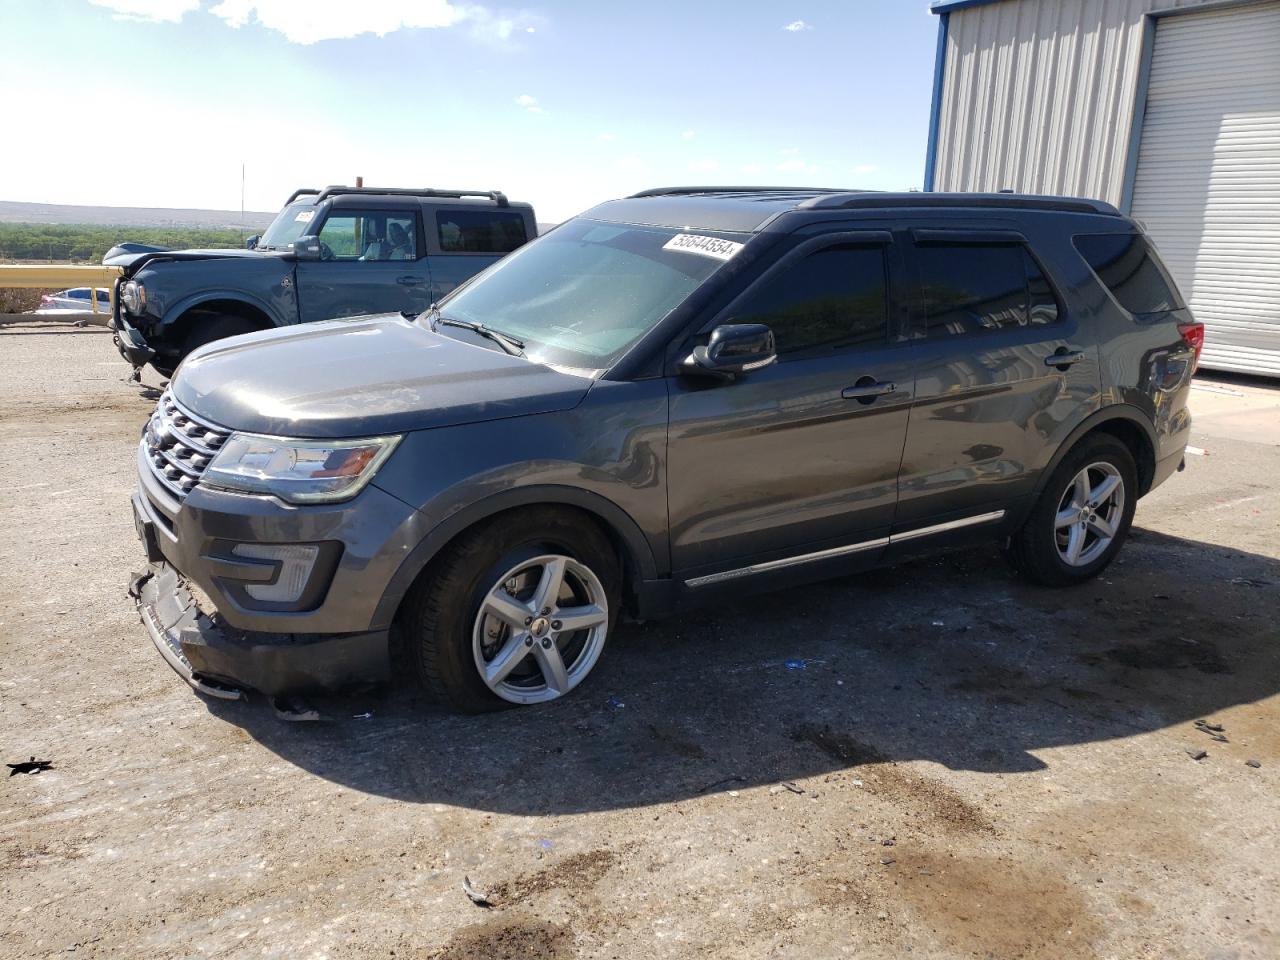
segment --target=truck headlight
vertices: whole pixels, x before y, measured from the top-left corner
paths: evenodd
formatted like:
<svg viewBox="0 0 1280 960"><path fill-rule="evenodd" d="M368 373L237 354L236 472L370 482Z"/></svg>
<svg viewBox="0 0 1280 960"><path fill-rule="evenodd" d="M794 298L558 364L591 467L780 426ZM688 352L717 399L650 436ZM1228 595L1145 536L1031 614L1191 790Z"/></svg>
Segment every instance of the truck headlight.
<svg viewBox="0 0 1280 960"><path fill-rule="evenodd" d="M401 437L394 436L355 440L298 440L239 433L233 433L212 460L203 477L208 484L239 491L274 495L286 501L296 503L334 502L353 498L369 481L393 451Z"/></svg>
<svg viewBox="0 0 1280 960"><path fill-rule="evenodd" d="M136 281L130 280L123 285L120 292L120 299L127 310L133 314L140 314L144 312L146 307L146 291L144 285Z"/></svg>

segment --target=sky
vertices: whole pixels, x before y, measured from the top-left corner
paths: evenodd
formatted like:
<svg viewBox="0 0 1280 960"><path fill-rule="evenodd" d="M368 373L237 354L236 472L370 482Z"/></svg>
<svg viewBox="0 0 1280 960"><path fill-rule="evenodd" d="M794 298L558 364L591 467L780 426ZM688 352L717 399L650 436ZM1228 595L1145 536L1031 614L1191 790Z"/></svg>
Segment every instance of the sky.
<svg viewBox="0 0 1280 960"><path fill-rule="evenodd" d="M686 184L777 184L882 189L919 188L923 177L937 22L925 0L640 0L533 0L519 7L438 0L0 0L0 88L6 100L5 138L24 146L0 153L0 199L72 204L239 209L243 163L247 210L277 210L295 187L350 183L360 174L366 185L496 189L534 204L541 221L559 221L603 200L652 186Z"/></svg>

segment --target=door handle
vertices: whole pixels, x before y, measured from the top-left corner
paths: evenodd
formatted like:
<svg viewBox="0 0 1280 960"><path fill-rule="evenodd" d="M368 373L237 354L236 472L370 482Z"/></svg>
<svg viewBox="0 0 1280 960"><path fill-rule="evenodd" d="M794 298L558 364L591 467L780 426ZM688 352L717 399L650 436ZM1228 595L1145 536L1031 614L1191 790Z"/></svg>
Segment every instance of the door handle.
<svg viewBox="0 0 1280 960"><path fill-rule="evenodd" d="M897 389L896 384L892 382L882 382L868 376L860 378L853 386L844 388L841 392L842 399L853 399L865 404L871 403L878 397L894 393Z"/></svg>
<svg viewBox="0 0 1280 960"><path fill-rule="evenodd" d="M417 285L425 283L426 281L424 277L405 275L397 278L396 282L401 285Z"/></svg>
<svg viewBox="0 0 1280 960"><path fill-rule="evenodd" d="M1044 357L1044 365L1051 367L1055 367L1063 369L1084 359L1084 355L1083 351L1071 351L1061 346L1056 353Z"/></svg>

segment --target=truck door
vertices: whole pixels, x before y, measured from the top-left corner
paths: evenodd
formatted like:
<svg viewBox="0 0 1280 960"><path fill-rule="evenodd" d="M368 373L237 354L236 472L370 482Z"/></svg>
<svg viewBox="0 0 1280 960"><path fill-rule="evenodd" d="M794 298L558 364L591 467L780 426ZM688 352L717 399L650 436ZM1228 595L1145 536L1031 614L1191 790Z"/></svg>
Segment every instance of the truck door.
<svg viewBox="0 0 1280 960"><path fill-rule="evenodd" d="M524 214L514 210L477 205L467 206L440 206L428 216L428 242L432 249L432 300L438 300L456 287L529 240L534 239L535 227Z"/></svg>
<svg viewBox="0 0 1280 960"><path fill-rule="evenodd" d="M368 210L332 209L319 231L322 260L297 263L299 318L304 322L382 312L420 312L430 306L430 273L417 210L386 209Z"/></svg>

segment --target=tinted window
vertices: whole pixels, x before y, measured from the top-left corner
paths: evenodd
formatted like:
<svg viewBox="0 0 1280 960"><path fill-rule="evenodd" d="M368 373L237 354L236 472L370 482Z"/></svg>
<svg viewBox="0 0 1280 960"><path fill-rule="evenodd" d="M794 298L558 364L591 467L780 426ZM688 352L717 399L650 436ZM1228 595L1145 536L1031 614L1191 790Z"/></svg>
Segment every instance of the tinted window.
<svg viewBox="0 0 1280 960"><path fill-rule="evenodd" d="M528 240L524 217L517 213L483 210L468 211L456 210L442 210L437 213L440 246L444 252L491 253L503 254L514 251Z"/></svg>
<svg viewBox="0 0 1280 960"><path fill-rule="evenodd" d="M329 216L320 231L319 240L328 247L334 260L364 261L417 260L415 217L409 213L365 213L344 211ZM324 257L329 258L329 252L324 252Z"/></svg>
<svg viewBox="0 0 1280 960"><path fill-rule="evenodd" d="M957 335L1055 323L1058 318L1058 304L1051 287L1034 259L1021 245L942 244L919 246L916 251L928 337Z"/></svg>
<svg viewBox="0 0 1280 960"><path fill-rule="evenodd" d="M1123 308L1135 315L1181 309L1183 305L1170 278L1149 247L1144 237L1134 234L1075 236L1074 244L1098 277L1108 288Z"/></svg>
<svg viewBox="0 0 1280 960"><path fill-rule="evenodd" d="M843 245L821 249L807 256L746 295L732 310L734 322L766 324L773 330L779 355L871 343L882 343L886 337L887 300L884 249Z"/></svg>

